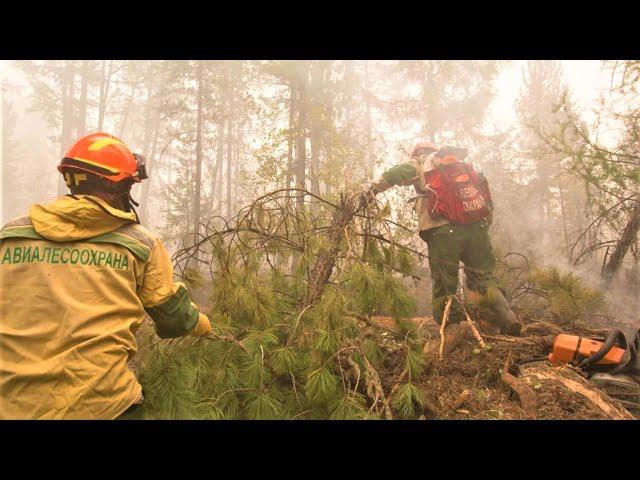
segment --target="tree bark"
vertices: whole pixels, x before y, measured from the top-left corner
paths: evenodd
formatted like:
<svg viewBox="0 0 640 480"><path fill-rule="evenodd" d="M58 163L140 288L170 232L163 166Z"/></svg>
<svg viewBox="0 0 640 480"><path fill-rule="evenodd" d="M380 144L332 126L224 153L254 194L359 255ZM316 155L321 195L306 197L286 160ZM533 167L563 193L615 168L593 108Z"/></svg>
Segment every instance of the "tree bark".
<svg viewBox="0 0 640 480"><path fill-rule="evenodd" d="M103 61L100 88L99 110L98 115L98 131L102 131L108 96L112 71L112 61L109 61L109 66L108 73L105 78L106 63L108 62Z"/></svg>
<svg viewBox="0 0 640 480"><path fill-rule="evenodd" d="M323 109L323 97L322 92L323 88L322 81L322 65L317 64L312 66L311 80L309 102L311 106L310 125L310 170L309 175L311 192L316 195L320 195L320 184L319 180L320 164L320 158L322 153L321 142L322 129Z"/></svg>
<svg viewBox="0 0 640 480"><path fill-rule="evenodd" d="M365 60L364 69L365 67L365 84L364 88L365 112L365 133L366 137L365 158L365 180L368 185L373 179L373 173L374 167L373 163L372 140L372 128L370 83L369 70L369 61Z"/></svg>
<svg viewBox="0 0 640 480"><path fill-rule="evenodd" d="M331 224L331 229L326 233L328 247L319 252L310 274L307 286L307 293L304 307L315 304L321 296L331 276L340 249L340 245L344 237L346 228L353 218L356 207L356 196L341 195L340 206L334 212Z"/></svg>
<svg viewBox="0 0 640 480"><path fill-rule="evenodd" d="M204 95L203 82L203 62L199 60L197 68L197 79L198 83L197 98L197 105L196 160L195 180L194 203L194 241L197 241L200 224L201 177L202 163L202 134L203 112L203 99Z"/></svg>
<svg viewBox="0 0 640 480"><path fill-rule="evenodd" d="M89 78L89 61L85 60L82 65L81 76L81 89L80 98L78 119L77 136L83 136L86 132L87 99L87 94Z"/></svg>
<svg viewBox="0 0 640 480"><path fill-rule="evenodd" d="M234 169L234 211L237 207L239 202L240 169L239 167L241 151L243 147L244 127L244 123L241 123L239 127L237 127L236 132L236 144L235 148Z"/></svg>
<svg viewBox="0 0 640 480"><path fill-rule="evenodd" d="M622 234L622 235L602 272L601 285L601 289L608 289L616 273L621 266L624 258L637 237L638 232L640 229L640 202L637 202L631 211L629 220Z"/></svg>
<svg viewBox="0 0 640 480"><path fill-rule="evenodd" d="M295 120L296 117L297 93L294 80L289 83L289 119L287 143L288 147L287 164L285 182L285 188L291 188L294 168L294 159L293 154L294 142Z"/></svg>
<svg viewBox="0 0 640 480"><path fill-rule="evenodd" d="M154 137L150 155L146 158L147 164L147 173L149 178L142 183L140 205L141 203L141 221L145 224L148 220L149 206L148 204L151 187L153 180L153 172L156 159L157 147L160 128L160 112L157 110L153 131L154 129Z"/></svg>
<svg viewBox="0 0 640 480"><path fill-rule="evenodd" d="M61 84L62 92L62 120L60 146L60 158L63 158L67 150L70 146L73 120L73 86L75 74L72 61L66 61L64 65ZM60 176L58 182L58 196L64 195L67 191L67 187L63 177Z"/></svg>
<svg viewBox="0 0 640 480"><path fill-rule="evenodd" d="M297 76L298 88L297 87L298 95L297 99L298 113L296 133L296 155L295 166L296 188L306 190L306 146L307 106L307 85L306 76L307 74L306 65L301 65ZM298 196L297 201L297 205L300 210L303 206L303 200L302 196Z"/></svg>
<svg viewBox="0 0 640 480"><path fill-rule="evenodd" d="M135 88L132 84L130 94L126 108L124 114L119 132L119 138L123 138L130 112L133 106L133 101L135 94Z"/></svg>
<svg viewBox="0 0 640 480"><path fill-rule="evenodd" d="M228 129L228 123L226 117L222 121L220 134L223 138L223 142L221 143L220 158L220 168L218 169L217 180L216 182L217 186L216 194L217 200L217 206L216 210L218 214L222 215L223 205L223 190L224 170L225 148L229 148L224 144L225 130L225 124ZM227 106L227 115L229 110Z"/></svg>
<svg viewBox="0 0 640 480"><path fill-rule="evenodd" d="M214 211L214 201L219 198L219 194L216 190L218 186L218 179L220 170L221 170L224 157L224 124L225 126L224 118L221 118L218 124L218 132L216 155L216 162L212 173L211 196L209 204L211 211Z"/></svg>
<svg viewBox="0 0 640 480"><path fill-rule="evenodd" d="M232 120L233 114L233 103L232 101L229 111L227 131L227 159L226 182L226 217L227 219L231 218L232 184L232 173L233 155L232 132L233 124Z"/></svg>

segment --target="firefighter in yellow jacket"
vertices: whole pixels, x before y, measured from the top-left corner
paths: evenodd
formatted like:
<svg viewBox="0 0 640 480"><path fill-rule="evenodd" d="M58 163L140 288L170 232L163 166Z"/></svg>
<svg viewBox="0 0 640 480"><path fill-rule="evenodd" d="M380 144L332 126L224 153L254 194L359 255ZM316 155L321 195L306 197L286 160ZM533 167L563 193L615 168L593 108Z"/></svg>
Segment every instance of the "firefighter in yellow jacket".
<svg viewBox="0 0 640 480"><path fill-rule="evenodd" d="M187 335L204 336L212 330L209 321L190 300L184 286L174 282L169 254L157 236L140 225L129 193L132 185L146 178L143 156L132 153L122 141L108 134L96 133L80 139L68 152L59 166L71 193L48 204L32 206L27 216L9 222L0 231L0 419L114 419L135 408L143 401L141 386L127 364L137 350L134 333L141 324L146 312L154 321L157 334L163 338Z"/></svg>

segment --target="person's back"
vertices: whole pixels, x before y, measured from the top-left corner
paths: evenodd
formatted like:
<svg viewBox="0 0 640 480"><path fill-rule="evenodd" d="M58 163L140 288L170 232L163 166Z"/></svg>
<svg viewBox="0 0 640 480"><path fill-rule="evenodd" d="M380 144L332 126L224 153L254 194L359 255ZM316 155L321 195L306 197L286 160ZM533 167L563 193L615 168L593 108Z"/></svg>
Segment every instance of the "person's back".
<svg viewBox="0 0 640 480"><path fill-rule="evenodd" d="M503 333L520 335L521 324L516 315L512 312L494 272L496 262L488 230L491 219L491 196L485 179L476 174L473 168L460 162L467 156L467 150L449 146L442 147L429 142L420 142L411 151L411 159L389 169L361 195L361 206L367 205L376 194L396 185L413 186L418 194L415 208L418 218L419 237L429 245L429 265L433 282L432 314L438 323L443 321L445 305L456 293L458 286L459 262L463 262L467 279L470 300L488 305L492 311L491 319L497 324ZM448 324L453 328L465 318L463 311L455 301L451 308ZM456 180L444 178L450 176L452 166L459 171ZM465 206L466 194L473 200L474 204ZM443 182L438 187L429 181L435 178ZM442 213L457 213L454 217Z"/></svg>
<svg viewBox="0 0 640 480"><path fill-rule="evenodd" d="M46 205L34 205L27 216L9 222L0 231L0 418L85 419L114 419L141 400L141 387L127 364L136 351L135 330L142 324L146 311L155 322L158 335L165 338L188 334L203 335L210 331L209 321L190 301L183 285L173 282L173 273L168 253L158 238L138 224L135 213L116 208L98 196L77 194L62 197Z"/></svg>

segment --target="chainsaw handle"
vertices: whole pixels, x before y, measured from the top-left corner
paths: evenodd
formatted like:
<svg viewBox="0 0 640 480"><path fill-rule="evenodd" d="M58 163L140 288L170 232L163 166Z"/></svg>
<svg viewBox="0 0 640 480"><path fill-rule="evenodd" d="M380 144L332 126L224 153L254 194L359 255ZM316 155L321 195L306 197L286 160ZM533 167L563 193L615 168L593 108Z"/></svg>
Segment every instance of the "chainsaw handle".
<svg viewBox="0 0 640 480"><path fill-rule="evenodd" d="M620 340L620 347L628 351L628 347L625 335L620 329L613 329L606 338L603 344L599 350L591 356L582 360L578 366L580 368L584 368L599 361L615 346L617 341ZM624 366L624 363L620 364Z"/></svg>

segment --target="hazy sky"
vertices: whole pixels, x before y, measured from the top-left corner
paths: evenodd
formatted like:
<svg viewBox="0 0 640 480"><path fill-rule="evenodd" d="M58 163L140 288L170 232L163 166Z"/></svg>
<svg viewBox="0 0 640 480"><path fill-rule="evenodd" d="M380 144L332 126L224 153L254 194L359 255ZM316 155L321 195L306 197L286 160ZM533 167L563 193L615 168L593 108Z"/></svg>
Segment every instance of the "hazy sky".
<svg viewBox="0 0 640 480"><path fill-rule="evenodd" d="M27 80L20 70L12 62L0 60L0 83L5 77L14 85L21 87L13 99L14 107L18 112L19 119L15 134L19 142L29 146L29 155L55 160L59 154L57 145L51 152L52 142L47 138L58 130L48 128L44 119L38 112L28 112L31 102L30 91ZM576 105L587 120L594 117L590 113L597 104L598 99L601 94L607 95L611 79L609 72L603 70L601 61L562 61L565 81L571 92ZM486 129L491 130L496 127L503 131L508 130L516 120L515 105L522 83L522 71L527 61L512 61L505 64L495 83L496 96L488 114ZM397 130L381 124L384 136L391 141L389 155L379 168L387 167L401 159L396 150L400 145L406 149L417 138L409 132ZM56 188L55 178L51 181L51 185L44 185L49 177L45 172L41 172L41 186L37 188L43 198L51 194ZM599 140L614 140L618 133L615 124L610 123Z"/></svg>
<svg viewBox="0 0 640 480"><path fill-rule="evenodd" d="M608 92L611 78L609 73L602 69L602 62L598 60L564 60L562 63L565 80L579 106L586 114L595 105L600 95ZM515 112L514 103L518 96L522 83L522 70L527 61L519 60L511 63L502 71L496 82L496 89L497 95L491 110L490 118L501 124L509 124L515 120Z"/></svg>
<svg viewBox="0 0 640 480"><path fill-rule="evenodd" d="M602 70L602 63L598 60L562 60L564 73L567 84L575 94L576 98L583 106L587 106L597 99L599 94L607 91L610 83L610 74ZM514 119L513 103L516 98L521 85L522 69L526 61L522 60L516 60L507 65L498 78L496 85L498 94L493 109L496 119L508 122ZM0 60L0 76L10 76L12 81L24 82L23 75L14 68L9 61Z"/></svg>

